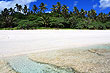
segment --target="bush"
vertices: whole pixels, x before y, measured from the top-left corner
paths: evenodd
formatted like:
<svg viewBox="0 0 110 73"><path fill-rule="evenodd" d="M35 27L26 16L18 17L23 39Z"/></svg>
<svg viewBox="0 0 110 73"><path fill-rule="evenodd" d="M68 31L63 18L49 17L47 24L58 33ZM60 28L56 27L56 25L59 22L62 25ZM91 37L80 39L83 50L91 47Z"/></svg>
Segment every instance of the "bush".
<svg viewBox="0 0 110 73"><path fill-rule="evenodd" d="M33 27L37 27L36 22L34 21L24 20L20 20L22 21L18 22L18 26L16 26L20 29L31 29Z"/></svg>
<svg viewBox="0 0 110 73"><path fill-rule="evenodd" d="M75 28L75 27L77 23L77 21L75 17L70 17L68 21L68 22L70 26L70 28Z"/></svg>
<svg viewBox="0 0 110 73"><path fill-rule="evenodd" d="M50 22L50 27L53 28L64 28L64 24L63 23L65 22L64 19L65 18L59 17L60 18L54 17L49 18L51 19Z"/></svg>
<svg viewBox="0 0 110 73"><path fill-rule="evenodd" d="M93 25L94 29L102 29L100 30L105 29L106 29L106 27L104 23L100 22L97 22L95 21L90 24Z"/></svg>
<svg viewBox="0 0 110 73"><path fill-rule="evenodd" d="M107 29L110 29L110 22L106 22L105 25Z"/></svg>
<svg viewBox="0 0 110 73"><path fill-rule="evenodd" d="M27 16L27 20L32 21L38 19L39 20L41 18L33 14L31 14Z"/></svg>

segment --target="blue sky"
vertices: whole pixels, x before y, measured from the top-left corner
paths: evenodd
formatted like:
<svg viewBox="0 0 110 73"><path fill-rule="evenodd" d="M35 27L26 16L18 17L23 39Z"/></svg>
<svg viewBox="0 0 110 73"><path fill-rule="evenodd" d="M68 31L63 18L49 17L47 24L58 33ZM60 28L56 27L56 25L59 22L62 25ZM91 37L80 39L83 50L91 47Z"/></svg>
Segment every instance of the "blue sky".
<svg viewBox="0 0 110 73"><path fill-rule="evenodd" d="M0 0L0 10L1 10L6 7L9 7L7 8L12 7L17 3L22 5L22 6L26 4L28 7L32 8L32 7L34 4L38 6L39 6L42 1L43 3L47 4L47 8L50 8L46 11L50 11L52 9L49 9L53 6L51 5L55 5L57 2L61 2L62 6L64 4L68 6L70 8L68 9L72 11L74 6L78 7L79 11L82 7L85 11L86 10L95 9L97 13L103 12L106 13L110 12L110 0Z"/></svg>

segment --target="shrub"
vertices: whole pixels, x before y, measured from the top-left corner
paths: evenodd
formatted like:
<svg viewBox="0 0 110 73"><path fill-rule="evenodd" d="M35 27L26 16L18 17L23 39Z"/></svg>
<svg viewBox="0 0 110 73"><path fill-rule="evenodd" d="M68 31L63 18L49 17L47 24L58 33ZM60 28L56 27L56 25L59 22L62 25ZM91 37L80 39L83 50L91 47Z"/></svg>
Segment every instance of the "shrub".
<svg viewBox="0 0 110 73"><path fill-rule="evenodd" d="M21 29L30 29L31 27L35 27L35 22L33 21L25 20L21 20L18 24L18 28Z"/></svg>
<svg viewBox="0 0 110 73"><path fill-rule="evenodd" d="M106 29L106 27L104 23L100 22L97 22L95 21L90 24L93 25L94 29Z"/></svg>
<svg viewBox="0 0 110 73"><path fill-rule="evenodd" d="M110 29L110 22L106 22L105 25L107 29Z"/></svg>

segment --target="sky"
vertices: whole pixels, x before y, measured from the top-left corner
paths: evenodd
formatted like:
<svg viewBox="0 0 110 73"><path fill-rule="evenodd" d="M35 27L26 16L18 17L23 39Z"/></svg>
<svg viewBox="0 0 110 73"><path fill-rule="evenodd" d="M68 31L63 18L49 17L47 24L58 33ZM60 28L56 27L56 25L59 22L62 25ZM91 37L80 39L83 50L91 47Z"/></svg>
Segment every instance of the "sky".
<svg viewBox="0 0 110 73"><path fill-rule="evenodd" d="M67 5L68 6L70 11L72 11L74 6L76 6L80 11L83 7L83 9L88 11L92 9L96 10L97 13L104 12L105 13L109 13L110 11L110 0L0 0L0 11L4 9L5 8L7 8L14 7L16 3L17 3L23 6L26 5L28 6L28 8L32 9L32 7L35 3L36 6L39 6L42 1L44 4L48 4L47 5L48 10L45 12L50 12L51 11L50 7L51 9L53 4L54 6L57 2L61 2L62 5Z"/></svg>

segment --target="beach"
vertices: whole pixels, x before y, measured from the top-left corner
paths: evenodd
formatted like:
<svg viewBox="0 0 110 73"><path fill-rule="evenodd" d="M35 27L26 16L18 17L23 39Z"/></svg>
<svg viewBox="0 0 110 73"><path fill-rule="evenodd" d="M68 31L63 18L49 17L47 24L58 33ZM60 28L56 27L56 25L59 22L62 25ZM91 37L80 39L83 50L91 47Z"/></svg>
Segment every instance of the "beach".
<svg viewBox="0 0 110 73"><path fill-rule="evenodd" d="M110 31L108 30L1 30L0 33L0 58L1 60L3 59L11 56L24 55L28 56L28 58L34 61L39 62L47 63L52 64L58 66L72 68L80 72L99 73L101 72L108 73L110 72L110 57L109 59L110 53L110 48L108 47L107 49L103 47L101 48L83 48L81 47L85 47L97 45L102 45L109 46L110 44ZM0 61L0 63L1 65L2 63ZM3 62L5 65L4 61Z"/></svg>
<svg viewBox="0 0 110 73"><path fill-rule="evenodd" d="M110 73L110 48L109 50L105 49L98 49L86 50L82 50L66 49L61 49L63 50L58 50L50 51L42 52L31 54L30 53L29 58L37 62L42 62L51 64L63 67L66 67L75 69L75 70L80 72L81 73Z"/></svg>
<svg viewBox="0 0 110 73"><path fill-rule="evenodd" d="M7 31L4 30L0 31L0 57L10 56L13 55L26 54L35 52L48 50L61 49L65 49L79 47L87 46L91 45L104 44L109 44L110 42L110 31L108 30L5 30Z"/></svg>
<svg viewBox="0 0 110 73"><path fill-rule="evenodd" d="M16 72L8 65L6 61L2 60L0 60L0 73L18 73Z"/></svg>

